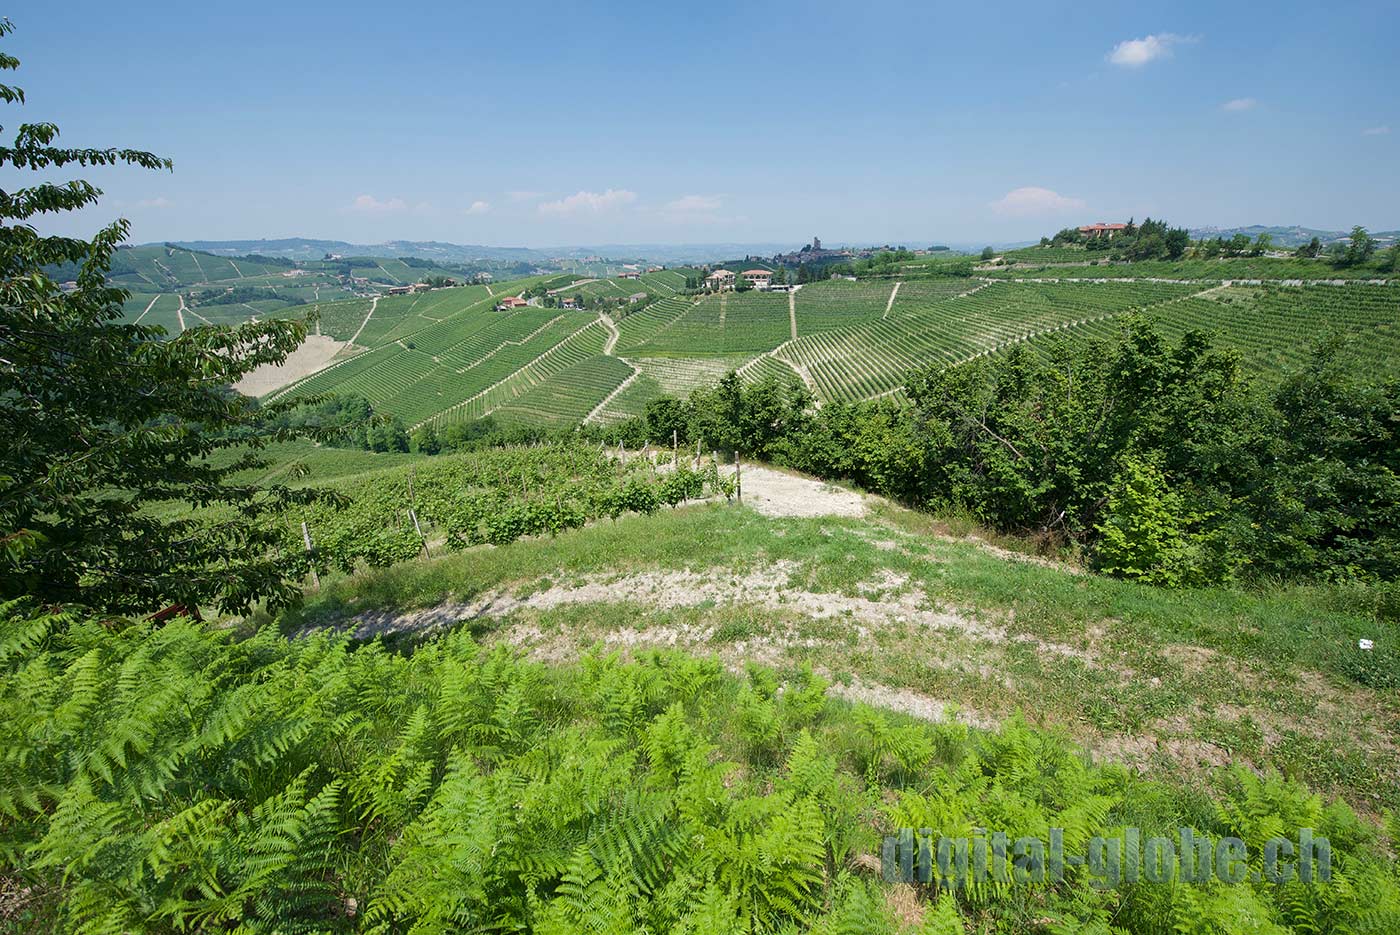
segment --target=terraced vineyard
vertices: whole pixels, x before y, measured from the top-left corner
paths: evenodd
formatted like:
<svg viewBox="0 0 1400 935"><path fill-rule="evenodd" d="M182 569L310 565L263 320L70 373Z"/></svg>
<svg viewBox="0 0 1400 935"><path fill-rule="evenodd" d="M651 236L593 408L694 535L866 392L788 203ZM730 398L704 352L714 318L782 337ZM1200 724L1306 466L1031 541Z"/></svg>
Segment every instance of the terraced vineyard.
<svg viewBox="0 0 1400 935"><path fill-rule="evenodd" d="M1400 285L1384 286L1353 284L1344 286L1320 285L1293 287L1237 287L1160 306L1150 316L1160 331L1176 340L1191 329L1212 332L1217 342L1241 351L1244 369L1257 374L1276 374L1305 364L1317 340L1332 333L1343 338L1373 373L1400 374ZM1100 319L1068 330L1057 337L1075 340L1110 340L1116 335L1120 323L1112 319ZM1036 340L1042 347L1050 342L1047 337Z"/></svg>
<svg viewBox="0 0 1400 935"><path fill-rule="evenodd" d="M641 373L655 381L663 393L676 396L685 396L695 389L715 383L729 371L740 369L753 358L745 355L729 356L697 358L692 359L663 357L659 358L637 357L628 359Z"/></svg>
<svg viewBox="0 0 1400 935"><path fill-rule="evenodd" d="M624 387L595 413L592 422L604 425L616 423L640 414L644 411L646 404L652 400L667 394L655 380L644 375L639 375Z"/></svg>
<svg viewBox="0 0 1400 935"><path fill-rule="evenodd" d="M1312 341L1331 329L1355 336L1376 368L1391 367L1400 356L1400 286L1221 287L1215 284L1133 281L1035 283L941 278L863 282L831 281L806 285L792 296L799 337L792 341L788 294L749 292L693 297L671 294L617 314L617 341L597 313L536 307L509 312L493 311L499 297L553 281L539 278L495 285L318 305L323 333L370 349L341 359L287 392L355 392L411 425L466 420L497 413L510 421L561 426L587 418L604 424L642 413L648 401L663 395L684 396L736 369L746 383L769 377L804 383L820 402L888 397L898 399L909 372L922 367L954 364L1025 341L1047 348L1055 337L1084 340L1113 335L1127 311L1145 310L1173 337L1198 326L1220 330L1222 342L1241 349L1251 370L1275 371L1303 360ZM178 305L159 301L148 310L147 320L173 320ZM600 290L640 289L637 281L591 283ZM684 275L670 270L646 276L677 278L683 287Z"/></svg>
<svg viewBox="0 0 1400 935"><path fill-rule="evenodd" d="M964 296L922 303L915 297L902 308L899 316L803 337L777 351L777 357L810 374L812 387L820 400L853 400L886 394L899 388L909 370L932 365L951 365L1035 335L1189 295L1202 287L1161 284L1093 284L1057 285L993 284Z"/></svg>
<svg viewBox="0 0 1400 935"><path fill-rule="evenodd" d="M605 398L634 375L635 371L626 363L614 357L599 355L588 358L554 373L510 402L500 407L495 413L501 420L566 427L578 424Z"/></svg>
<svg viewBox="0 0 1400 935"><path fill-rule="evenodd" d="M616 353L624 355L641 352L690 311L696 302L688 297L669 297L650 304L646 308L627 314L618 324L620 336Z"/></svg>
<svg viewBox="0 0 1400 935"><path fill-rule="evenodd" d="M804 285L794 295L798 335L805 335L875 320L883 315L894 285L887 282L854 282L835 280Z"/></svg>
<svg viewBox="0 0 1400 935"><path fill-rule="evenodd" d="M680 298L675 298L656 304L656 314L649 310L624 318L623 340L617 352L626 356L705 356L769 351L790 337L790 321L787 295L752 291L740 293L728 292L707 296L697 303L682 307ZM642 316L648 316L643 320L630 324Z"/></svg>

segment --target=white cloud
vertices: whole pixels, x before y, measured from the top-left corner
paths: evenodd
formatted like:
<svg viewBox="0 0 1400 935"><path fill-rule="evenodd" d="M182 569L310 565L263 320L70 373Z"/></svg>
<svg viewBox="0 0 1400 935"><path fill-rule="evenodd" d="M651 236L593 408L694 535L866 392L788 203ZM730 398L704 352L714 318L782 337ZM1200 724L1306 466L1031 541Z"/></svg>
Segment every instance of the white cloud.
<svg viewBox="0 0 1400 935"><path fill-rule="evenodd" d="M1240 112L1254 109L1258 104L1257 100L1249 97L1233 99L1221 104L1222 110L1229 112Z"/></svg>
<svg viewBox="0 0 1400 935"><path fill-rule="evenodd" d="M722 199L717 196L710 196L693 194L683 196L667 203L664 207L667 212L680 214L701 213L710 213L718 211L722 206Z"/></svg>
<svg viewBox="0 0 1400 935"><path fill-rule="evenodd" d="M1371 127L1362 130L1362 135L1373 136L1385 135L1391 133L1391 128L1387 125Z"/></svg>
<svg viewBox="0 0 1400 935"><path fill-rule="evenodd" d="M992 210L999 214L1011 216L1028 216L1054 214L1083 209L1087 206L1083 200L1062 195L1055 191L1040 187L1028 186L1015 189L991 204Z"/></svg>
<svg viewBox="0 0 1400 935"><path fill-rule="evenodd" d="M632 203L636 200L636 194L628 190L608 189L601 193L582 191L557 201L543 203L538 206L540 214L559 216L567 216L582 212L599 213Z"/></svg>
<svg viewBox="0 0 1400 935"><path fill-rule="evenodd" d="M369 194L362 194L355 197L347 210L358 213L369 214L381 214L400 213L406 211L408 206L403 199L395 197L382 201ZM420 212L424 206L420 204L419 208Z"/></svg>
<svg viewBox="0 0 1400 935"><path fill-rule="evenodd" d="M483 200L476 200L466 209L465 213L469 215L483 215L487 213L491 210L491 205L487 202Z"/></svg>
<svg viewBox="0 0 1400 935"><path fill-rule="evenodd" d="M163 196L157 196L157 197L141 200L135 203L135 207L140 208L146 208L161 209L173 206L173 202Z"/></svg>
<svg viewBox="0 0 1400 935"><path fill-rule="evenodd" d="M1108 55L1108 61L1119 66L1133 68L1141 67L1157 59L1170 57L1173 47L1177 44L1196 41L1193 37L1183 36L1167 33L1149 35L1143 38L1126 40L1118 43Z"/></svg>

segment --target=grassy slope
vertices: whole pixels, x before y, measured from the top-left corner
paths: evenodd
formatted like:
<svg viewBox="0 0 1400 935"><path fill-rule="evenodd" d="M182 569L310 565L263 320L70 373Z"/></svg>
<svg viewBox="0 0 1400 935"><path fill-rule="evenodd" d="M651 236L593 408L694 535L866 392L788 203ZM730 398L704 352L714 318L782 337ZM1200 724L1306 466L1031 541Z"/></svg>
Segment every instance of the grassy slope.
<svg viewBox="0 0 1400 935"><path fill-rule="evenodd" d="M1395 737L1400 733L1400 702L1392 687L1400 672L1392 625L1378 623L1366 593L1327 588L1283 588L1262 592L1228 591L1170 592L1083 574L999 553L920 514L883 506L873 519L767 519L747 510L704 505L647 518L632 517L543 540L472 551L334 581L281 623L286 629L327 624L368 609L410 609L498 594L524 595L588 581L687 568L719 585L777 566L787 579L783 601L567 603L550 610L523 609L501 620L479 618L470 625L487 639L509 640L551 660L570 659L597 642L614 646L674 645L735 663L753 657L782 668L808 661L851 690L869 692L898 708L929 711L951 703L972 723L992 723L1020 711L1033 723L1062 727L1094 750L1191 783L1200 768L1235 762L1279 770L1340 794L1365 813L1400 806ZM822 618L810 608L840 602L825 594L946 610L958 624L940 630L901 620L895 611L876 626L840 615ZM1355 647L1362 636L1378 640L1376 653L1363 657Z"/></svg>

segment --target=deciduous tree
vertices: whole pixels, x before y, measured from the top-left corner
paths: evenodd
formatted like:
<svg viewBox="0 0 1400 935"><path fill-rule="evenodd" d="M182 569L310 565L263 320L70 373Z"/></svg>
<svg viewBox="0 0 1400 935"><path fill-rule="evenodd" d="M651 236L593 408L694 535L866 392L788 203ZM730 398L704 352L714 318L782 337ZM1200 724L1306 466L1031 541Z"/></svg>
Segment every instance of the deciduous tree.
<svg viewBox="0 0 1400 935"><path fill-rule="evenodd" d="M281 602L293 595L298 560L273 551L280 532L260 520L270 512L316 496L282 487L260 488L237 478L260 463L255 449L294 432L286 428L262 434L258 407L229 386L259 365L281 362L305 337L304 323L267 320L234 327L197 327L175 335L122 319L127 293L106 281L114 251L128 234L128 223L118 219L88 240L40 234L30 222L94 205L102 192L84 179L39 183L0 192L0 401L0 545L0 599L28 595L44 603L76 602L108 612L144 612L172 602L192 606L212 601L237 611L264 597ZM153 170L171 169L171 161L137 149L59 147L57 127L49 123L21 123L11 144L0 147L0 164L19 171L50 173L73 167L136 166ZM170 518L151 508L172 501L222 508L216 521ZM51 272L64 264L78 269L74 288L63 290ZM25 102L21 88L0 84L0 100L14 107ZM0 68L14 70L19 60L0 52ZM4 20L0 37L13 30Z"/></svg>

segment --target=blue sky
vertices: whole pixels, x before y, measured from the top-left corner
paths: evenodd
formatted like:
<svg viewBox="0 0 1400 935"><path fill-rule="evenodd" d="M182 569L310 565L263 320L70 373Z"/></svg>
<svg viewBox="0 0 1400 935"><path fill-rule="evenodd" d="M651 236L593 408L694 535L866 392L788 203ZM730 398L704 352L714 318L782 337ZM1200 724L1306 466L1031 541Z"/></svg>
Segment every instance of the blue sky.
<svg viewBox="0 0 1400 935"><path fill-rule="evenodd" d="M586 243L806 242L1001 242L1033 238L1069 223L1153 214L1187 225L1290 224L1400 228L1400 3L1136 3L866 4L470 3L101 4L22 2L7 13L18 29L4 47L24 62L17 78L30 103L3 122L53 120L71 145L131 145L174 158L173 174L104 169L86 174L108 192L100 210L40 228L80 234L119 214L132 220L135 241L310 236L366 242L405 239L539 246Z"/></svg>

